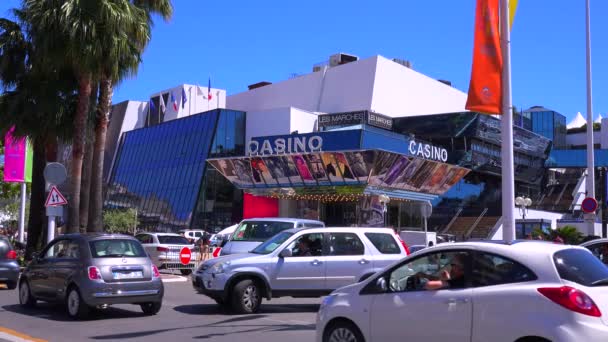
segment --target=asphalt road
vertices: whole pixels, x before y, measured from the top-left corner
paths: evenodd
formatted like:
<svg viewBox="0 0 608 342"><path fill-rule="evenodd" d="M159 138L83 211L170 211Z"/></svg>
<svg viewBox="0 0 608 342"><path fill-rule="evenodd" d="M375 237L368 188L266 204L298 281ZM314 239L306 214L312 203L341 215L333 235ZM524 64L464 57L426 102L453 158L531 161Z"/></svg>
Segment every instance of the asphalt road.
<svg viewBox="0 0 608 342"><path fill-rule="evenodd" d="M224 311L207 297L195 293L189 281L165 283L165 295L162 310L156 316L144 316L138 306L124 305L114 307L95 313L86 321L73 321L68 318L63 307L39 302L35 309L24 309L18 303L18 295L17 290L0 289L0 341L19 341L18 336L23 340L62 341L182 341L188 340L265 342L272 341L306 342L314 341L315 327L315 317L320 299L301 299L283 298L264 302L259 313L252 315L233 315Z"/></svg>

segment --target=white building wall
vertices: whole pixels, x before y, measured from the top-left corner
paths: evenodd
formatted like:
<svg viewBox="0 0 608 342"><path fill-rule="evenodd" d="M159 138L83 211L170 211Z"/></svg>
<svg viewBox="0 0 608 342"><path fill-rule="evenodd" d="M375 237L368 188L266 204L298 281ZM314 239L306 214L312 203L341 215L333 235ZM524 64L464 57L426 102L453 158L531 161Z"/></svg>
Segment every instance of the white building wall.
<svg viewBox="0 0 608 342"><path fill-rule="evenodd" d="M545 211L535 210L528 210L526 213L526 219L543 219L551 221L551 229L557 229L557 221L563 217L564 214ZM501 222L490 239L493 240L503 240L503 227ZM523 219L522 213L519 208L515 208L514 215L516 220Z"/></svg>
<svg viewBox="0 0 608 342"><path fill-rule="evenodd" d="M144 127L148 111L148 102L132 101L128 101L127 107L121 128L120 135L127 131Z"/></svg>
<svg viewBox="0 0 608 342"><path fill-rule="evenodd" d="M165 103L166 107L166 111L164 117L164 121L168 121L218 108L226 108L226 91L222 89L211 88L211 100L207 100L208 92L208 86L204 85L199 85L184 84L151 94L150 99L161 94L169 94L168 99ZM187 100L182 109L182 98L184 94L182 91L184 89ZM177 103L177 110L175 110L171 98L172 93Z"/></svg>
<svg viewBox="0 0 608 342"><path fill-rule="evenodd" d="M601 121L601 131L600 135L601 147L603 149L608 149L608 118L603 118Z"/></svg>
<svg viewBox="0 0 608 342"><path fill-rule="evenodd" d="M291 108L275 108L277 109L267 110L247 111L246 120L246 141L248 144L252 137L267 136L272 135L287 134L291 134Z"/></svg>
<svg viewBox="0 0 608 342"><path fill-rule="evenodd" d="M378 56L371 110L383 114L394 117L430 114L444 113L465 111L467 94L459 90L383 57Z"/></svg>
<svg viewBox="0 0 608 342"><path fill-rule="evenodd" d="M586 137L586 133L577 133L573 134L567 134L566 139L566 144L570 146L574 146L579 145L577 146L585 145L587 144ZM594 144L601 144L602 142L602 135L604 135L600 132L595 131L594 134ZM608 132L608 131L604 131L604 132Z"/></svg>
<svg viewBox="0 0 608 342"><path fill-rule="evenodd" d="M310 133L314 131L318 116L318 114L302 110L295 108L291 108L290 111L291 120L290 125L290 132L297 131L300 133Z"/></svg>
<svg viewBox="0 0 608 342"><path fill-rule="evenodd" d="M465 93L379 55L369 58L315 72L244 92L228 96L226 102L227 108L248 111L259 111L277 108L293 107L312 112L343 112L359 110L372 110L392 117L464 111L466 97Z"/></svg>

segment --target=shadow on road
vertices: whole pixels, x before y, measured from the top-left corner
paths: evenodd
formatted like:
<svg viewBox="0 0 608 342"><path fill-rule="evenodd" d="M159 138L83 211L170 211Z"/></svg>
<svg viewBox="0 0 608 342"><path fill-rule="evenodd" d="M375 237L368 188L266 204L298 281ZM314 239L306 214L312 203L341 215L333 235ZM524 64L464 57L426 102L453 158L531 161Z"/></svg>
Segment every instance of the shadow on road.
<svg viewBox="0 0 608 342"><path fill-rule="evenodd" d="M74 321L66 314L64 306L44 303L38 303L35 308L27 308L18 304L2 306L2 309L7 310L6 311L23 315L30 317L36 317L61 322ZM131 318L142 317L146 316L142 312L126 310L113 307L102 310L92 310L86 320L88 321L103 320L121 318ZM134 305L134 308L140 309Z"/></svg>
<svg viewBox="0 0 608 342"><path fill-rule="evenodd" d="M316 313L319 309L319 304L263 304L260 309L259 313L262 314L289 313ZM227 315L231 314L228 308L217 305L194 304L192 305L185 305L174 307L174 310L185 314L196 315L223 314Z"/></svg>
<svg viewBox="0 0 608 342"><path fill-rule="evenodd" d="M256 332L270 332L293 331L315 331L315 324L292 324L287 322L283 323L273 320L265 320L268 315L260 314L252 314L254 315L237 316L216 322L207 324L187 326L183 326L172 328L159 329L107 335L92 336L91 339L98 340L120 340L124 339L148 337L161 333L183 330L206 328L213 332L205 335L193 336L193 339L210 339L214 337L226 336L240 334Z"/></svg>

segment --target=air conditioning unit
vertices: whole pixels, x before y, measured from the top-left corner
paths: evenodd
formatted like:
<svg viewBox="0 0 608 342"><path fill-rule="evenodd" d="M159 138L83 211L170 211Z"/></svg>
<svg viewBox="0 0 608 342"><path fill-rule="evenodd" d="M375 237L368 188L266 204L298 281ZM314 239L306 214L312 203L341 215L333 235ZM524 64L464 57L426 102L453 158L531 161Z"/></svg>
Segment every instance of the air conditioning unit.
<svg viewBox="0 0 608 342"><path fill-rule="evenodd" d="M313 66L313 72L318 72L323 70L324 66L319 65L317 66Z"/></svg>
<svg viewBox="0 0 608 342"><path fill-rule="evenodd" d="M360 59L356 56L342 53L338 53L331 56L330 57L330 67L334 67L339 65L346 64L352 62L358 61Z"/></svg>

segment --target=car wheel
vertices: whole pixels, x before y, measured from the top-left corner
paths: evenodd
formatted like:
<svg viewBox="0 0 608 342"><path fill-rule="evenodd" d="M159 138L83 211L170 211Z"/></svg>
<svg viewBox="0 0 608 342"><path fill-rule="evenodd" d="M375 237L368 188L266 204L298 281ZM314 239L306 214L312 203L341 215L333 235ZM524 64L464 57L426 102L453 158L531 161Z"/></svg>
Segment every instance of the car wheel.
<svg viewBox="0 0 608 342"><path fill-rule="evenodd" d="M34 307L36 304L36 300L32 295L28 281L23 281L20 283L19 294L19 300L21 305L28 307Z"/></svg>
<svg viewBox="0 0 608 342"><path fill-rule="evenodd" d="M17 282L15 281L10 281L6 283L7 289L12 290L16 288L17 286Z"/></svg>
<svg viewBox="0 0 608 342"><path fill-rule="evenodd" d="M145 303L140 305L141 308L144 314L149 315L156 315L160 310L162 306L162 302L151 302L149 303Z"/></svg>
<svg viewBox="0 0 608 342"><path fill-rule="evenodd" d="M180 271L182 275L186 276L191 274L192 272L192 270L190 269L181 269Z"/></svg>
<svg viewBox="0 0 608 342"><path fill-rule="evenodd" d="M323 337L323 342L364 342L363 336L359 330L354 324L347 322L337 322L337 323L330 325L326 330Z"/></svg>
<svg viewBox="0 0 608 342"><path fill-rule="evenodd" d="M236 284L233 290L232 295L232 303L233 309L236 313L245 314L249 314L258 312L261 304L262 299L260 294L260 290L257 284L253 280L249 279L245 279Z"/></svg>
<svg viewBox="0 0 608 342"><path fill-rule="evenodd" d="M88 314L90 310L89 306L82 300L82 297L76 287L71 287L68 292L67 296L66 301L67 312L70 317L74 319L81 319L85 318Z"/></svg>

